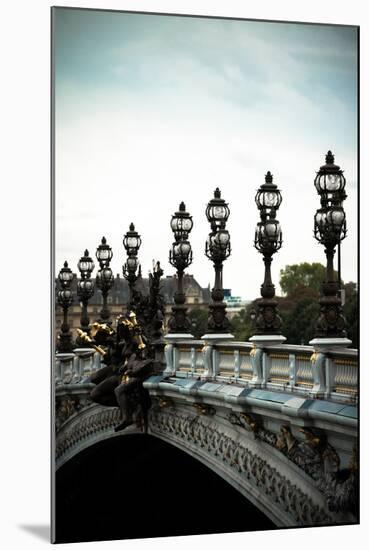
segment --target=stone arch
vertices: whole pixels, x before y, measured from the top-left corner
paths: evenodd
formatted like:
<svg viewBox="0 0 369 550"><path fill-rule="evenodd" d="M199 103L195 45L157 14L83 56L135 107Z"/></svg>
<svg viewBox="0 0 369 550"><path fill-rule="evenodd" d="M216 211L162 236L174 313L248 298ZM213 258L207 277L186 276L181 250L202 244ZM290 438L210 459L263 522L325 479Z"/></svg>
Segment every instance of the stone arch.
<svg viewBox="0 0 369 550"><path fill-rule="evenodd" d="M58 470L56 478L56 542L76 542L80 540L102 540L164 536L176 536L272 529L276 527L235 489L210 469L183 451L155 436L129 433L100 442L86 449L67 462Z"/></svg>
<svg viewBox="0 0 369 550"><path fill-rule="evenodd" d="M252 433L247 432L217 416L200 416L171 406L163 408L156 406L150 411L149 426L150 434L177 447L193 457L213 471L236 489L277 526L282 527L288 526L329 524L335 522L327 509L324 497L314 486L311 479L280 453L268 445L256 440ZM137 428L131 427L123 433L114 433L114 427L119 421L119 410L114 408L103 408L97 405L90 405L80 411L71 415L61 427L56 437L56 468L60 467L83 450L101 441L140 432Z"/></svg>

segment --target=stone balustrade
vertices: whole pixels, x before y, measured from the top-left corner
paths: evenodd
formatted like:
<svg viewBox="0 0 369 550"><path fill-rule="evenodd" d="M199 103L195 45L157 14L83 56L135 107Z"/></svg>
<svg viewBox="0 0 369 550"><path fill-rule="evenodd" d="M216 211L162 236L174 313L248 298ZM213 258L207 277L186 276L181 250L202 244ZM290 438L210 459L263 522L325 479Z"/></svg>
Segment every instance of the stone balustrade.
<svg viewBox="0 0 369 550"><path fill-rule="evenodd" d="M345 348L323 352L314 350L313 346L303 346L280 344L264 348L254 347L252 343L230 342L209 343L198 340L171 342L166 345L164 350L165 362L165 373L170 376L183 377L198 377L203 380L214 380L245 385L246 387L265 388L285 391L312 397L345 402L356 402L358 397L358 363L357 350Z"/></svg>
<svg viewBox="0 0 369 550"><path fill-rule="evenodd" d="M313 346L300 346L281 344L264 348L256 348L250 343L241 342L205 343L199 339L167 343L162 360L164 373L179 378L198 378L202 380L214 380L257 388L291 392L302 395L341 402L356 402L358 398L358 363L357 350L347 348L328 352L314 351ZM101 355L91 348L76 348L73 353L56 354L55 381L56 386L68 384L80 384L88 381L89 375L101 367Z"/></svg>
<svg viewBox="0 0 369 550"><path fill-rule="evenodd" d="M54 379L56 386L64 384L70 384L83 383L87 381L91 373L101 368L101 355L92 348L77 348L71 353L57 353L55 357L55 374Z"/></svg>

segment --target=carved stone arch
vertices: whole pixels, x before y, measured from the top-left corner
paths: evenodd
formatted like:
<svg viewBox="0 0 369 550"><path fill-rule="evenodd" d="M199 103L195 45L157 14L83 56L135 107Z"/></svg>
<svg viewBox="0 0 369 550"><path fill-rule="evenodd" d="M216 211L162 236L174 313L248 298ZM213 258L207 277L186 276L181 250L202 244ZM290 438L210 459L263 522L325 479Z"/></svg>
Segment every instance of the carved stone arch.
<svg viewBox="0 0 369 550"><path fill-rule="evenodd" d="M312 485L311 480L283 455L269 445L256 440L252 433L232 424L217 416L200 416L172 407L165 408L153 407L149 417L149 433L178 448L204 464L237 490L277 526L316 525L334 523L334 519L328 511L323 495ZM114 426L119 423L119 410L114 408L104 408L97 405L91 405L71 415L61 426L56 437L56 465L57 469L79 453L91 446L104 440L140 432L134 425L124 432L114 433Z"/></svg>

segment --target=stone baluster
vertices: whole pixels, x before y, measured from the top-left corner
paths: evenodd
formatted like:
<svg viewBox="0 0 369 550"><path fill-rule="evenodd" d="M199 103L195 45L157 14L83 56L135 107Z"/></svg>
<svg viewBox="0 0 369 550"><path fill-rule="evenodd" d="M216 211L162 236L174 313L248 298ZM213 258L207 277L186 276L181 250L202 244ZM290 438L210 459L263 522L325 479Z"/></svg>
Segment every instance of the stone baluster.
<svg viewBox="0 0 369 550"><path fill-rule="evenodd" d="M234 350L234 371L235 377L236 379L240 377L240 370L241 360L240 351L238 350Z"/></svg>
<svg viewBox="0 0 369 550"><path fill-rule="evenodd" d="M57 358L60 362L60 375L61 383L66 384L71 384L73 377L73 363L74 353L61 353L57 354Z"/></svg>
<svg viewBox="0 0 369 550"><path fill-rule="evenodd" d="M166 366L163 372L164 375L168 376L172 376L175 374L173 358L174 347L173 343L167 343L164 348L164 354Z"/></svg>
<svg viewBox="0 0 369 550"><path fill-rule="evenodd" d="M102 357L100 353L99 352L95 352L93 358L93 371L96 371L100 369L101 367L101 361Z"/></svg>
<svg viewBox="0 0 369 550"><path fill-rule="evenodd" d="M264 383L266 384L268 378L265 374L265 367L263 370L263 360L265 356L270 361L269 357L264 353L262 348L258 347L254 347L250 352L250 356L253 374L253 376L250 381L250 385L256 387L261 387Z"/></svg>
<svg viewBox="0 0 369 550"><path fill-rule="evenodd" d="M311 364L314 383L311 393L314 397L320 397L325 395L326 389L326 374L325 370L326 354L316 351L315 351L310 358Z"/></svg>
<svg viewBox="0 0 369 550"><path fill-rule="evenodd" d="M293 390L296 384L296 355L294 354L289 354L289 383L291 390Z"/></svg>
<svg viewBox="0 0 369 550"><path fill-rule="evenodd" d="M58 356L56 356L55 361L54 377L55 385L57 385L62 384L61 365L61 361Z"/></svg>
<svg viewBox="0 0 369 550"><path fill-rule="evenodd" d="M262 351L262 382L261 387L266 387L269 380L270 372L272 364L271 365L272 361L267 351L263 350Z"/></svg>
<svg viewBox="0 0 369 550"><path fill-rule="evenodd" d="M201 377L203 379L208 379L212 377L213 375L213 367L212 363L213 357L213 345L209 344L210 343L205 343L202 349L203 360L204 366L204 371Z"/></svg>
<svg viewBox="0 0 369 550"><path fill-rule="evenodd" d="M193 375L196 369L196 350L195 348L191 348L191 375Z"/></svg>
<svg viewBox="0 0 369 550"><path fill-rule="evenodd" d="M78 348L73 351L78 356L79 364L78 370L80 378L82 382L87 380L93 371L93 365L95 350L92 348Z"/></svg>
<svg viewBox="0 0 369 550"><path fill-rule="evenodd" d="M216 347L213 347L212 356L212 372L211 377L214 378L218 375L220 367L220 361L221 359L219 351Z"/></svg>

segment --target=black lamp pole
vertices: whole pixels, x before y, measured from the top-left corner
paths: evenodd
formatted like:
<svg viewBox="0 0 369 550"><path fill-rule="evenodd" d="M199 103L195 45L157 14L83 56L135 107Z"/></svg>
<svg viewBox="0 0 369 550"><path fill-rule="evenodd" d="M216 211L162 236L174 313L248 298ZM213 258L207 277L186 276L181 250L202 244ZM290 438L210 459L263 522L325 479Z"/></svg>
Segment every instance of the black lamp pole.
<svg viewBox="0 0 369 550"><path fill-rule="evenodd" d="M181 202L179 209L172 217L171 226L175 237L175 241L172 246L169 256L169 261L172 266L176 268L177 272L177 289L174 295L174 301L175 305L172 308L172 314L168 322L169 333L177 333L186 334L190 332L191 324L186 314L187 310L185 303L186 299L183 286L183 281L184 271L192 262L192 253L191 246L188 240L188 236L193 226L192 217L186 211L185 202Z"/></svg>
<svg viewBox="0 0 369 550"><path fill-rule="evenodd" d="M84 332L89 333L88 302L94 293L94 283L91 278L91 274L94 268L94 262L89 256L88 250L86 249L83 256L80 259L78 263L78 268L82 277L77 284L77 294L81 302L82 312L81 310L80 327Z"/></svg>
<svg viewBox="0 0 369 550"><path fill-rule="evenodd" d="M142 242L139 234L135 231L135 227L133 223L131 223L128 231L123 238L123 244L127 254L127 259L122 268L124 278L128 281L130 292L130 298L128 308L129 310L134 304L134 298L135 284L140 275L140 267L137 255ZM138 269L138 274L136 273Z"/></svg>
<svg viewBox="0 0 369 550"><path fill-rule="evenodd" d="M73 294L71 289L71 285L73 278L73 274L66 260L63 267L58 274L59 288L57 292L57 299L59 304L63 310L63 322L61 326L61 331L58 336L56 348L59 353L65 353L72 352L73 348L72 341L72 337L68 321L68 310L73 302Z"/></svg>
<svg viewBox="0 0 369 550"><path fill-rule="evenodd" d="M257 335L280 335L282 323L277 308L277 301L274 299L275 295L275 288L272 282L271 271L272 255L281 248L282 242L282 234L279 222L276 218L276 213L282 201L281 193L273 182L273 175L268 171L265 177L265 182L259 189L256 195L255 200L259 210L261 221L257 223L255 234L254 245L257 250L262 254L265 267L264 280L261 286L261 294L262 298L258 300L256 304L257 310L255 317L255 327Z"/></svg>
<svg viewBox="0 0 369 550"><path fill-rule="evenodd" d="M103 306L100 313L99 323L108 323L110 318L110 311L107 304L109 291L114 284L114 278L112 270L109 266L113 255L112 249L107 243L105 237L102 237L101 243L96 250L96 257L99 263L100 268L96 277L96 285L101 290L103 301Z"/></svg>
<svg viewBox="0 0 369 550"><path fill-rule="evenodd" d="M212 230L208 237L205 247L205 255L213 262L215 273L215 282L211 294L212 302L209 306L209 313L207 331L209 333L228 333L230 329L230 323L226 315L226 305L223 301L224 296L223 285L223 262L231 255L230 237L229 233L226 229L226 225L230 212L228 205L221 197L221 193L218 187L214 193L214 197L208 204L206 210L206 215Z"/></svg>
<svg viewBox="0 0 369 550"><path fill-rule="evenodd" d="M327 260L326 273L326 278L322 285L322 294L319 301L320 307L320 315L316 324L315 338L346 338L346 321L343 315L340 292L340 282L335 278L333 261L336 247L347 235L345 212L342 205L346 197L345 188L346 180L340 167L334 164L334 157L331 151L327 152L325 165L321 166L316 176L314 183L320 198L321 206L316 212L314 219L314 237L324 246Z"/></svg>

